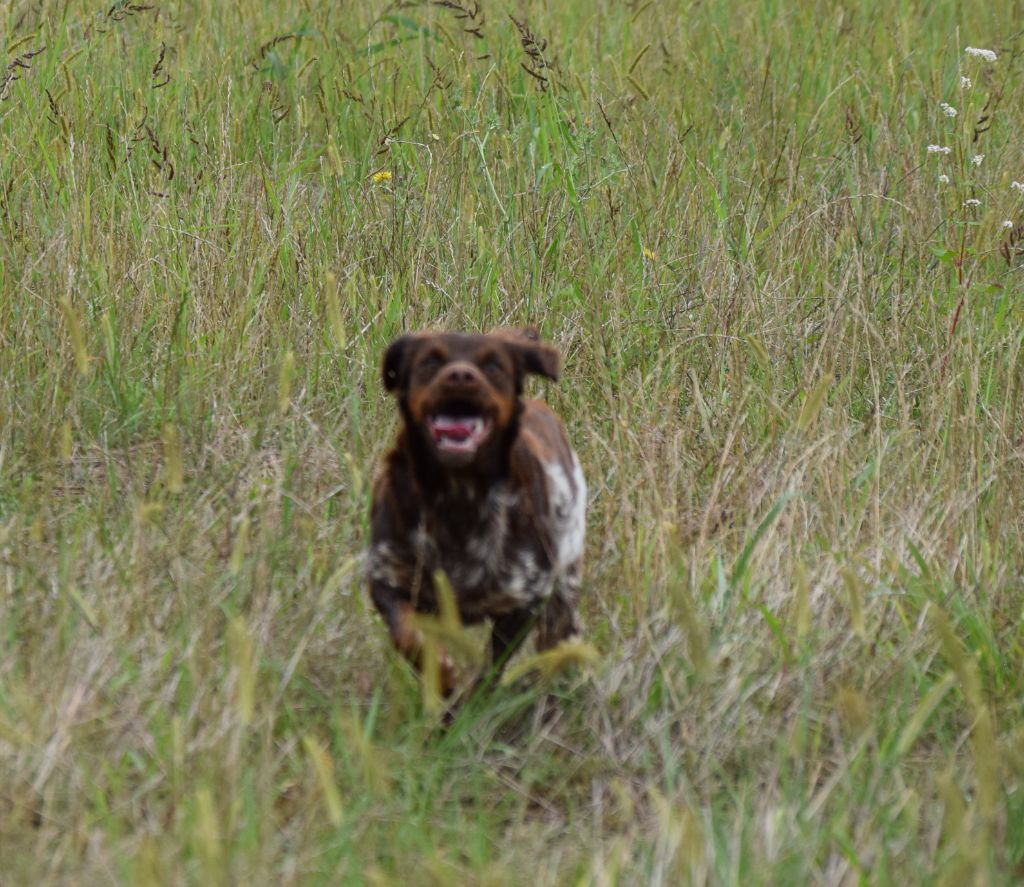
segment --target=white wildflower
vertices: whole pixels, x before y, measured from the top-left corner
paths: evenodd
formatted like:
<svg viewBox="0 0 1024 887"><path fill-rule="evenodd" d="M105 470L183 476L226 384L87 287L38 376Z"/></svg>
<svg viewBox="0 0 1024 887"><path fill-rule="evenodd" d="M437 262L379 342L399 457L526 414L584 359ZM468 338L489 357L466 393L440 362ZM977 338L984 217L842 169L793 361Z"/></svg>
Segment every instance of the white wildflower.
<svg viewBox="0 0 1024 887"><path fill-rule="evenodd" d="M950 180L949 176L945 174L938 175L938 180L940 184L949 184Z"/></svg>
<svg viewBox="0 0 1024 887"><path fill-rule="evenodd" d="M977 154L972 157L971 163L976 166L980 166L984 160L985 154Z"/></svg>
<svg viewBox="0 0 1024 887"><path fill-rule="evenodd" d="M947 146L942 146L935 144L927 145L927 154L942 154L946 155L951 154L952 148Z"/></svg>
<svg viewBox="0 0 1024 887"><path fill-rule="evenodd" d="M955 118L957 115L957 110L948 103L943 102L939 105L946 117Z"/></svg>
<svg viewBox="0 0 1024 887"><path fill-rule="evenodd" d="M991 50L972 47L968 47L964 50L966 54L974 57L978 57L990 62L994 62L997 60L997 56L995 52Z"/></svg>
<svg viewBox="0 0 1024 887"><path fill-rule="evenodd" d="M1024 183L1019 182L1014 180L1011 184L1011 189L1018 190L1016 191L1024 192Z"/></svg>
<svg viewBox="0 0 1024 887"><path fill-rule="evenodd" d="M981 205L981 200L971 198L963 202L964 207L977 207Z"/></svg>
<svg viewBox="0 0 1024 887"><path fill-rule="evenodd" d="M960 84L962 89L968 89L972 87L972 82L970 78L966 76L961 76L960 80Z"/></svg>
<svg viewBox="0 0 1024 887"><path fill-rule="evenodd" d="M1004 229L1011 229L1014 227L1014 223L1010 220L1003 220L1001 227Z"/></svg>

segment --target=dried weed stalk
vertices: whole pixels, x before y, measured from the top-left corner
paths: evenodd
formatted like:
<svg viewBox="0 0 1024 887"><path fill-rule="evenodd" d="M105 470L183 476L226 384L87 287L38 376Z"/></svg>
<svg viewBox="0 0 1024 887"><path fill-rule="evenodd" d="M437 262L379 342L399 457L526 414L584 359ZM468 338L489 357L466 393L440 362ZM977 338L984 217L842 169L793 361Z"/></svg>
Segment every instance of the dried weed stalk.
<svg viewBox="0 0 1024 887"><path fill-rule="evenodd" d="M48 48L44 45L38 49L26 52L17 56L5 67L3 77L0 81L0 101L5 101L9 98L13 83L21 79L22 75L20 72L29 70L31 66L30 61Z"/></svg>
<svg viewBox="0 0 1024 887"><path fill-rule="evenodd" d="M479 40L485 40L483 29L486 20L479 1L469 4L464 4L450 0L431 0L432 5L451 11L454 18L463 25L462 29L464 33L469 34ZM486 53L475 57L478 61L490 58L490 54Z"/></svg>
<svg viewBox="0 0 1024 887"><path fill-rule="evenodd" d="M170 74L165 71L164 64L167 48L166 43L161 42L161 45L158 59L152 70L152 88L157 89L167 85L171 79Z"/></svg>
<svg viewBox="0 0 1024 887"><path fill-rule="evenodd" d="M546 73L551 69L552 65L546 54L548 43L546 39L540 37L531 30L525 20L519 20L510 14L510 18L518 31L523 51L527 57L527 61L520 63L522 68L533 78L542 92L546 91L550 85L550 78Z"/></svg>

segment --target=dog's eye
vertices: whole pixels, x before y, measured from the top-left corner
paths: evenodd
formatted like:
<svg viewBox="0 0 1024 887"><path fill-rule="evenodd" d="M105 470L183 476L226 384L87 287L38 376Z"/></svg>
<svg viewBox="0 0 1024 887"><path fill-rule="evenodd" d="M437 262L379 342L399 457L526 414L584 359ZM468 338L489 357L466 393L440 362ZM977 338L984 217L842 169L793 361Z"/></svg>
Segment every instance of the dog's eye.
<svg viewBox="0 0 1024 887"><path fill-rule="evenodd" d="M484 362L482 367L485 373L491 376L499 376L505 373L505 369L501 362L495 358L489 358Z"/></svg>
<svg viewBox="0 0 1024 887"><path fill-rule="evenodd" d="M439 369L443 362L442 358L437 354L429 354L420 361L418 365L418 371L425 373L432 373Z"/></svg>

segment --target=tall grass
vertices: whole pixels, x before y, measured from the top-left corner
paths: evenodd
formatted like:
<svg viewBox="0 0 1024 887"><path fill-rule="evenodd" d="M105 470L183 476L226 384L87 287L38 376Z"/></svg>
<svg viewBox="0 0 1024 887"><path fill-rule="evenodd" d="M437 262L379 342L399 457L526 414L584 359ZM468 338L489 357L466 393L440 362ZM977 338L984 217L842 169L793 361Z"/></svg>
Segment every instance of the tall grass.
<svg viewBox="0 0 1024 887"><path fill-rule="evenodd" d="M1024 873L1024 726L1021 225L1024 170L1020 4L711 2L682 4L582 2L374 4L225 2L86 3L16 0L0 9L0 607L0 856L4 883L418 883L1011 884ZM444 733L368 607L360 576L370 481L396 421L377 379L381 349L399 331L427 326L472 329L536 323L566 354L564 383L540 391L566 419L592 488L584 611L597 663L553 680L520 680L467 709ZM963 54L966 44L995 50L996 63Z"/></svg>

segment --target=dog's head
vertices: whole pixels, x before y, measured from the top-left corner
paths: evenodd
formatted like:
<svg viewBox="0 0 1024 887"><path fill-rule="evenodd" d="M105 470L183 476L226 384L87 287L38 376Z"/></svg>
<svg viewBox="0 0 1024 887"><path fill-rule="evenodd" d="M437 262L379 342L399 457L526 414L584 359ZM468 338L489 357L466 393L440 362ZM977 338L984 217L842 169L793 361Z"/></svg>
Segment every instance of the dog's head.
<svg viewBox="0 0 1024 887"><path fill-rule="evenodd" d="M524 376L535 373L556 381L559 374L559 355L553 347L541 341L535 329L496 331L486 335L457 333L421 333L405 335L391 343L382 362L384 387L397 396L409 430L424 442L436 460L445 468L465 468L505 438L505 433L518 416Z"/></svg>

